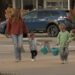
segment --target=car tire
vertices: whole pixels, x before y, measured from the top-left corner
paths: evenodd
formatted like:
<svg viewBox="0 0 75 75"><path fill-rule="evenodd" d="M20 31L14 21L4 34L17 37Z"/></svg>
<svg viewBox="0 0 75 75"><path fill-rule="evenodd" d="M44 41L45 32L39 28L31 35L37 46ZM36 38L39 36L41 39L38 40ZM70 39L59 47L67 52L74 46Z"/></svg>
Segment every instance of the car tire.
<svg viewBox="0 0 75 75"><path fill-rule="evenodd" d="M58 35L59 31L59 29L57 25L53 24L53 25L48 26L47 30L48 34L48 36L52 37L56 37Z"/></svg>

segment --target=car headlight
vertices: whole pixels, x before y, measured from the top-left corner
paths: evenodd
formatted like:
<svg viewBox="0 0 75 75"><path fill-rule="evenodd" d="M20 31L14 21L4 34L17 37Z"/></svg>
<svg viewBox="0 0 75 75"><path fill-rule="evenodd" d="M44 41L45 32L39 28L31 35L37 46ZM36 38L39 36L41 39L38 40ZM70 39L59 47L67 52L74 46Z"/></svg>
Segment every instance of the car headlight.
<svg viewBox="0 0 75 75"><path fill-rule="evenodd" d="M66 17L60 16L58 19L59 20L57 21L62 20Z"/></svg>

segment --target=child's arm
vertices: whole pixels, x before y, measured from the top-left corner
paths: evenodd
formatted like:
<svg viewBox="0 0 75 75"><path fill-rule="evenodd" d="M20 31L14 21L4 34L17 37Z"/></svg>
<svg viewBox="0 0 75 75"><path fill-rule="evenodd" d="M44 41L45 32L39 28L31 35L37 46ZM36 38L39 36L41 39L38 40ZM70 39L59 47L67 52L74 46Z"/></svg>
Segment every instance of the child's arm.
<svg viewBox="0 0 75 75"><path fill-rule="evenodd" d="M72 42L75 38L75 37L70 37L68 41L68 43Z"/></svg>
<svg viewBox="0 0 75 75"><path fill-rule="evenodd" d="M38 42L37 41L37 45L41 46L42 44Z"/></svg>
<svg viewBox="0 0 75 75"><path fill-rule="evenodd" d="M30 51L31 49L31 40L29 36L28 41Z"/></svg>
<svg viewBox="0 0 75 75"><path fill-rule="evenodd" d="M57 45L61 44L60 43L60 31L57 37Z"/></svg>
<svg viewBox="0 0 75 75"><path fill-rule="evenodd" d="M75 35L74 37L73 33L70 32L69 38L68 41L69 43L75 39Z"/></svg>

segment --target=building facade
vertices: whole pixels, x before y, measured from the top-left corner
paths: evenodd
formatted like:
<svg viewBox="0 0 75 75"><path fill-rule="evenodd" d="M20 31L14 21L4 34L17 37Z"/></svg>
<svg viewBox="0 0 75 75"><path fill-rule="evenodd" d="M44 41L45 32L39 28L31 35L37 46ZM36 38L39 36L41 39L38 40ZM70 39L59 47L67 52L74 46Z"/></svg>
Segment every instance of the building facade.
<svg viewBox="0 0 75 75"><path fill-rule="evenodd" d="M70 7L72 10L75 6L75 0L0 0L0 18L4 18L5 20L5 15L4 17L6 6L7 8L9 4L10 5L14 8L28 9L32 10L33 9L37 9L42 8L49 9L47 8L52 9L57 9L70 10Z"/></svg>
<svg viewBox="0 0 75 75"><path fill-rule="evenodd" d="M46 8L55 9L59 9L70 10L70 7L73 5L75 5L75 0L2 0L0 1L5 1L7 3L12 5L14 9L15 8L19 8L23 9L28 8L33 9Z"/></svg>
<svg viewBox="0 0 75 75"><path fill-rule="evenodd" d="M26 7L27 6L31 6L29 7L33 6L31 7L37 9L40 8L46 8L55 9L59 9L70 10L70 1L72 0L12 0L12 5L14 8L18 7L16 8L21 8L22 9Z"/></svg>

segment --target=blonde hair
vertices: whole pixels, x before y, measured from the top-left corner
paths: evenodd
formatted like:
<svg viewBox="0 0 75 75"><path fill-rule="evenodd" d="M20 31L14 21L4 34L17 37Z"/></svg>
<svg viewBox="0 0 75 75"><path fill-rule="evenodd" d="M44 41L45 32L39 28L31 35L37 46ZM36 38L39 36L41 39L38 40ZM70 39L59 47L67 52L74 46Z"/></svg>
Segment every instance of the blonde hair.
<svg viewBox="0 0 75 75"><path fill-rule="evenodd" d="M62 22L59 26L59 27L63 27L62 26L66 29L66 25L63 23Z"/></svg>
<svg viewBox="0 0 75 75"><path fill-rule="evenodd" d="M20 9L15 9L14 13L15 14L11 15L17 19L21 18L21 14Z"/></svg>
<svg viewBox="0 0 75 75"><path fill-rule="evenodd" d="M12 14L10 21L11 19L11 23L15 21L19 21L21 18L21 14L20 9L15 9L14 12L13 16Z"/></svg>

